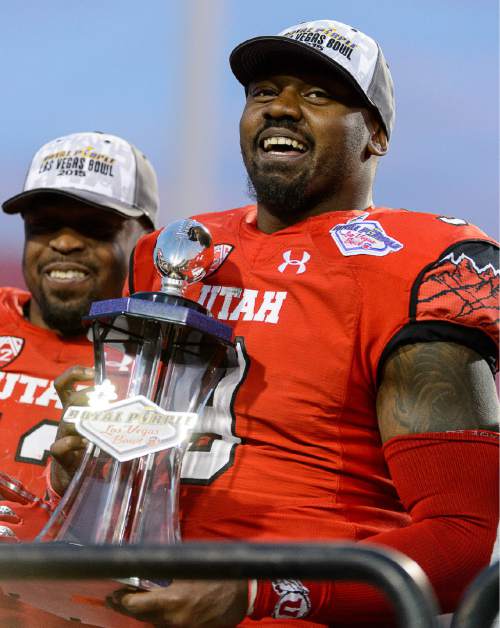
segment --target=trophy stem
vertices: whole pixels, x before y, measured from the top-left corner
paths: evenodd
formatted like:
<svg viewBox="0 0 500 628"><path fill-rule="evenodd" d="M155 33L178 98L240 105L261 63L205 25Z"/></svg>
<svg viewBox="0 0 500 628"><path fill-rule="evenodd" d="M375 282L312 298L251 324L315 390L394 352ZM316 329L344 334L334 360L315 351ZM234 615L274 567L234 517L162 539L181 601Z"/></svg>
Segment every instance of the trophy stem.
<svg viewBox="0 0 500 628"><path fill-rule="evenodd" d="M123 471L122 466L119 462L113 460L112 464L111 475L109 482L109 487L104 506L100 527L95 540L96 544L103 544L111 541L110 537L112 537L115 528L121 528L123 523L120 519L116 520L116 504L123 506L122 498L124 497L121 483L120 482L120 477Z"/></svg>
<svg viewBox="0 0 500 628"><path fill-rule="evenodd" d="M175 279L171 277L167 277L163 276L161 283L161 291L168 295L177 296L182 296L186 282L183 280Z"/></svg>
<svg viewBox="0 0 500 628"><path fill-rule="evenodd" d="M127 393L127 396L131 396L141 394L149 398L156 384L156 380L152 375L157 372L157 368L162 346L162 339L154 338L146 339L140 350L138 358L135 362L132 375ZM149 372L145 372L147 367Z"/></svg>
<svg viewBox="0 0 500 628"><path fill-rule="evenodd" d="M130 543L137 543L141 541L144 527L144 519L142 515L150 486L153 476L152 470L155 462L155 454L151 454L139 460L140 463L136 477L137 495L133 510L134 514L130 526L128 541Z"/></svg>
<svg viewBox="0 0 500 628"><path fill-rule="evenodd" d="M128 475L124 484L122 501L118 515L116 519L117 524L113 531L111 542L121 544L128 536L128 530L130 522L130 515L133 510L134 494L136 482L136 476L139 471L141 465L142 459L138 459L130 462L121 464L123 473Z"/></svg>
<svg viewBox="0 0 500 628"><path fill-rule="evenodd" d="M144 542L174 543L180 541L180 531L178 519L178 492L181 468L185 447L180 448L176 447L145 457L141 459L142 471L138 480L137 498L132 507L132 519L127 540L130 544ZM170 525L164 525L167 520Z"/></svg>

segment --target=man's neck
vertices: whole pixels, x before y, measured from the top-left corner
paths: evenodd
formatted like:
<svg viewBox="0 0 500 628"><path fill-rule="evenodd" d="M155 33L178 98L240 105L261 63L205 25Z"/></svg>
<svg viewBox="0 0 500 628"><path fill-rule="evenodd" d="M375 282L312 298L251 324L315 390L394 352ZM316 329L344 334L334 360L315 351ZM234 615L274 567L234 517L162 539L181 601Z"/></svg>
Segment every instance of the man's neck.
<svg viewBox="0 0 500 628"><path fill-rule="evenodd" d="M60 330L50 326L46 322L43 317L40 308L34 299L30 298L23 306L23 316L32 325L52 332L63 338L72 338L77 339L80 337L85 335L85 331L82 327L81 333L69 334L65 334Z"/></svg>
<svg viewBox="0 0 500 628"><path fill-rule="evenodd" d="M259 230L265 233L270 234L302 221L310 217L333 211L362 210L373 205L372 191L357 195L352 195L348 198L330 198L315 204L314 206L306 209L302 212L292 213L287 212L287 208L281 208L271 207L262 203L257 202L257 226Z"/></svg>
<svg viewBox="0 0 500 628"><path fill-rule="evenodd" d="M53 331L46 323L44 320L39 307L35 300L31 297L25 304L23 308L23 314L26 319L34 326Z"/></svg>

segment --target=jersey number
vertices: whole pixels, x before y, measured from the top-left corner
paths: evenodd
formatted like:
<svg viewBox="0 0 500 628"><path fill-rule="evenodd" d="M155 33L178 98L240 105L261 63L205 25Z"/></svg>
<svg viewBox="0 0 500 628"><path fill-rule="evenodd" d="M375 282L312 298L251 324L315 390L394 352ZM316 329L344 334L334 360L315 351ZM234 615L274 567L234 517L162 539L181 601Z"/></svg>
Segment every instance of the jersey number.
<svg viewBox="0 0 500 628"><path fill-rule="evenodd" d="M185 454L181 476L184 483L208 484L233 465L234 451L241 440L235 433L235 419L233 407L236 394L248 371L249 361L242 338L236 338L236 347L238 358L238 365L228 369L216 388L201 417L200 431L194 435L193 441ZM56 438L58 423L47 419L40 422L22 435L16 455L16 461L45 465L49 454L50 447Z"/></svg>
<svg viewBox="0 0 500 628"><path fill-rule="evenodd" d="M19 462L23 462L45 466L48 457L50 448L56 437L58 426L58 422L47 419L44 419L31 428L21 436L15 458Z"/></svg>
<svg viewBox="0 0 500 628"><path fill-rule="evenodd" d="M201 425L201 430L193 435L193 439L184 457L181 476L184 483L203 484L209 484L233 465L235 449L242 441L235 433L235 417L233 407L237 392L247 373L249 365L249 359L246 352L243 338L236 338L236 347L238 359L238 365L228 369L216 388L200 419Z"/></svg>

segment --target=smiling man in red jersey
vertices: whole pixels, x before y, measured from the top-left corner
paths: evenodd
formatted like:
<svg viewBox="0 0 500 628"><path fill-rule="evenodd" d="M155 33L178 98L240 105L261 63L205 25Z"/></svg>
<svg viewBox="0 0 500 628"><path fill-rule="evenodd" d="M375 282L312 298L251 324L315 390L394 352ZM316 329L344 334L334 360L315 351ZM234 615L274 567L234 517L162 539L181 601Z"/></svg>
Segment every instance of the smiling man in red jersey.
<svg viewBox="0 0 500 628"><path fill-rule="evenodd" d="M58 138L42 146L33 157L22 192L2 203L7 214L20 213L24 221L25 238L23 273L29 292L12 288L0 288L0 447L0 526L1 541L32 540L47 520L47 504L43 500L46 488L44 470L50 447L55 438L62 408L53 386L53 380L64 370L76 363L91 367L93 363L93 349L82 323L92 301L120 296L127 272L129 256L138 238L154 228L158 207L158 192L155 172L145 156L135 147L117 136L93 132L84 132ZM1 595L0 600L0 624L4 626L61 628L71 623Z"/></svg>
<svg viewBox="0 0 500 628"><path fill-rule="evenodd" d="M29 292L10 288L0 288L0 472L12 475L36 496L43 497L45 489L44 468L50 447L56 435L61 407L53 386L53 379L74 362L90 367L93 363L93 352L82 323L92 301L119 296L126 276L129 256L138 238L153 229L158 207L157 185L154 170L141 152L121 138L103 133L77 133L48 142L39 149L32 160L22 192L2 203L7 214L20 213L24 221L25 235L23 274Z"/></svg>
<svg viewBox="0 0 500 628"><path fill-rule="evenodd" d="M498 278L497 246L487 235L460 219L374 205L372 190L378 163L387 151L394 124L393 83L381 49L372 38L341 22L325 20L291 26L277 36L259 37L242 43L231 54L231 68L247 92L240 127L242 153L257 205L195 217L210 229L216 248L216 266L192 295L218 319L233 326L240 359L239 367L227 371L202 417L198 436L187 452L182 471L182 534L186 540L312 541L343 540L374 543L399 550L417 561L428 575L445 611L453 610L469 581L490 561L498 514L498 445L496 396L491 368L495 369ZM189 626L268 625L391 626L390 612L383 597L367 586L343 582L333 584L282 580L270 582L175 582L165 589L116 597L123 607L161 625ZM160 279L152 264L157 232L138 241L133 260L130 291L159 289Z"/></svg>

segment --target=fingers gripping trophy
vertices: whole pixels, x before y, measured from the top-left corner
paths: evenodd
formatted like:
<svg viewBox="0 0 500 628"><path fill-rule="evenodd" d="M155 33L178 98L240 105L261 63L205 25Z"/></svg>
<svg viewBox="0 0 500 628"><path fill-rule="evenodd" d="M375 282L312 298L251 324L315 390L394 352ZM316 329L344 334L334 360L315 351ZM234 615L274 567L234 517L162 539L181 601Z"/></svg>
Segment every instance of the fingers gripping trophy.
<svg viewBox="0 0 500 628"><path fill-rule="evenodd" d="M131 297L94 302L87 317L94 345L96 385L88 395L88 406L71 406L65 410L64 420L75 424L76 430L89 441L81 463L58 507L39 536L37 542L58 541L79 547L91 544L175 543L180 541L178 509L178 493L183 456L205 405L227 368L236 365L236 356L230 327L212 318L201 305L182 296L187 287L203 278L213 262L214 250L210 233L201 223L191 220L179 220L160 231L154 252L154 263L162 278L161 292L136 293ZM45 584L43 580L35 583L36 593L25 583L11 582L1 585L7 593L15 593L24 601L61 616L107 627L144 625L97 604L77 604L74 599L103 599L120 586L116 581ZM142 588L154 588L158 583L132 578L125 583Z"/></svg>

